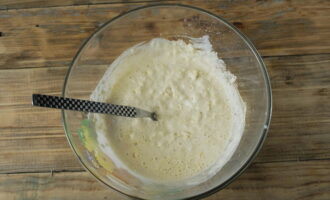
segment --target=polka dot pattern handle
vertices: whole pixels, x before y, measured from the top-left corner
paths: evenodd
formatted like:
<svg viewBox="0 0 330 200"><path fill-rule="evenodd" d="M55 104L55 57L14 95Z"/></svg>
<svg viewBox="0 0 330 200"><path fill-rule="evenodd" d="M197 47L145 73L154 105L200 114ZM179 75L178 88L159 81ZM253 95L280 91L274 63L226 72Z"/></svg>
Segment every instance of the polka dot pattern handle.
<svg viewBox="0 0 330 200"><path fill-rule="evenodd" d="M127 106L110 104L85 100L78 99L66 98L55 96L44 95L38 94L33 94L32 99L34 107L35 106L62 109L78 111L97 113L111 114L114 115L128 117L139 117L138 113L140 113L137 108ZM146 116L140 116L143 117L148 117ZM143 111L147 113L149 112Z"/></svg>

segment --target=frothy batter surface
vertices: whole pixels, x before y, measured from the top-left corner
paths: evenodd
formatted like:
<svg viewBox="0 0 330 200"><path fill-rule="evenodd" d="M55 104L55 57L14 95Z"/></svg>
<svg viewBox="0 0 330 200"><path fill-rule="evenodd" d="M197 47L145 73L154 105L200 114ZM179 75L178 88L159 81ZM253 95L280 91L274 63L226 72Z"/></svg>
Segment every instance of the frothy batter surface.
<svg viewBox="0 0 330 200"><path fill-rule="evenodd" d="M105 153L112 157L116 157L118 165L141 177L157 181L178 181L195 176L203 172L213 173L220 169L228 160L239 143L244 128L245 106L234 84L236 78L226 70L224 62L212 50L207 37L197 39L193 39L193 44L188 44L181 40L173 41L157 38L146 43L135 46L124 52L110 67L100 82L92 95L91 100L104 101L119 104L134 106L150 111L156 111L159 119L156 123L150 119L144 118L135 119L105 115L92 115L97 131L97 139Z"/></svg>

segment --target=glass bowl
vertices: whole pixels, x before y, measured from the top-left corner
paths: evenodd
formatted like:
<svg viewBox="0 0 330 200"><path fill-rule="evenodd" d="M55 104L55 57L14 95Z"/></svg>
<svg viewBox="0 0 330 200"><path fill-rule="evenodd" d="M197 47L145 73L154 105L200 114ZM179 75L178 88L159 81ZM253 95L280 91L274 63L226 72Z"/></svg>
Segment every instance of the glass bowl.
<svg viewBox="0 0 330 200"><path fill-rule="evenodd" d="M237 86L243 99L247 103L246 122L245 129L239 145L234 154L224 167L214 176L206 181L196 185L190 185L167 187L150 186L136 179L128 172L121 168L101 151L97 142L93 124L89 121L86 113L62 110L62 116L66 135L73 150L84 167L100 181L111 188L129 196L145 199L184 199L205 197L225 187L243 172L252 161L261 147L265 139L271 118L271 90L269 78L264 64L259 54L247 37L224 19L201 9L183 5L154 5L135 9L112 19L101 27L89 37L79 50L68 71L64 84L63 97L88 99L109 65L125 50L139 43L158 37L173 39L192 37L196 38L208 35L215 51L225 62L228 70L237 77Z"/></svg>

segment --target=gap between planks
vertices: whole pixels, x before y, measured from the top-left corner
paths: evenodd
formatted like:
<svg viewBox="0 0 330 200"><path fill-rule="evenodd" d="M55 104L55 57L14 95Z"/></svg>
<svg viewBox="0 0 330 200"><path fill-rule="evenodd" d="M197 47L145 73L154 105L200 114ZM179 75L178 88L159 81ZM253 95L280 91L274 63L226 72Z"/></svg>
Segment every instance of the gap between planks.
<svg viewBox="0 0 330 200"><path fill-rule="evenodd" d="M286 54L280 55L273 55L261 56L264 62L266 61L264 60L275 58L283 58L298 57L302 57L307 56L305 57L318 56L330 56L330 53L313 53L311 54L300 54L284 55ZM16 70L20 70L39 69L50 69L55 68L53 69L66 68L69 70L70 66L71 67L73 60L67 65L59 66L46 66L28 67L17 67L13 68L7 67L0 67L0 71L3 70L10 70L12 71ZM304 64L308 64L312 63L314 64L330 62L330 59L329 61L315 62L304 62ZM266 70L268 65L265 62ZM83 44L84 42L80 43ZM78 47L77 50L79 49ZM51 95L50 92L49 94Z"/></svg>
<svg viewBox="0 0 330 200"><path fill-rule="evenodd" d="M0 175L4 175L25 174L48 174L50 173L52 175L56 173L73 173L90 172L88 171L83 168L81 169L77 169L69 170L71 169L55 170L47 170L29 171L24 171L6 172L0 172ZM310 159L294 160L276 161L264 161L266 162L260 161L253 161L248 165L247 169L251 167L251 165L256 164L262 164L281 163L285 163L306 162L325 161L330 161L330 158L327 158L323 159Z"/></svg>
<svg viewBox="0 0 330 200"><path fill-rule="evenodd" d="M65 5L55 5L43 6L26 7L16 8L12 7L8 8L3 8L6 6L0 5L0 11L19 10L37 9L50 8L59 8L64 7L62 8L69 7L85 6L98 5L105 5L126 4L142 4L142 3L147 5L156 4L169 4L167 3L176 4L181 4L179 3L172 3L175 2L179 2L176 0L149 0L150 1L146 0L142 1L129 1L131 2L124 1L108 2L104 2L86 3L81 3Z"/></svg>

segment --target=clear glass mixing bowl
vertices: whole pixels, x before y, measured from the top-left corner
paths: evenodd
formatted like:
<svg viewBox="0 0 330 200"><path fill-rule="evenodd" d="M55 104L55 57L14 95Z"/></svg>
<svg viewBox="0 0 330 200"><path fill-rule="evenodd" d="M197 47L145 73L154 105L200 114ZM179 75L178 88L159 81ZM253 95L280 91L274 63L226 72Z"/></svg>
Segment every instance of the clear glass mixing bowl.
<svg viewBox="0 0 330 200"><path fill-rule="evenodd" d="M237 150L229 161L215 176L204 182L197 185L165 187L155 187L147 185L133 177L130 173L116 166L113 160L102 153L97 142L93 126L85 113L70 111L62 111L63 120L66 134L69 142L73 150L84 167L99 180L111 188L130 196L145 199L180 199L205 197L225 187L243 172L252 161L261 147L265 139L271 118L271 87L264 63L257 51L248 39L232 25L220 17L201 9L182 5L155 5L134 9L111 20L98 29L82 46L75 57L68 71L64 85L63 92L64 97L88 99L109 65L126 49L144 41L148 41L156 37L172 39L191 37L201 37L205 35L209 36L214 49L225 62L228 70L237 76L237 84L242 97L247 105L246 124L244 132Z"/></svg>

